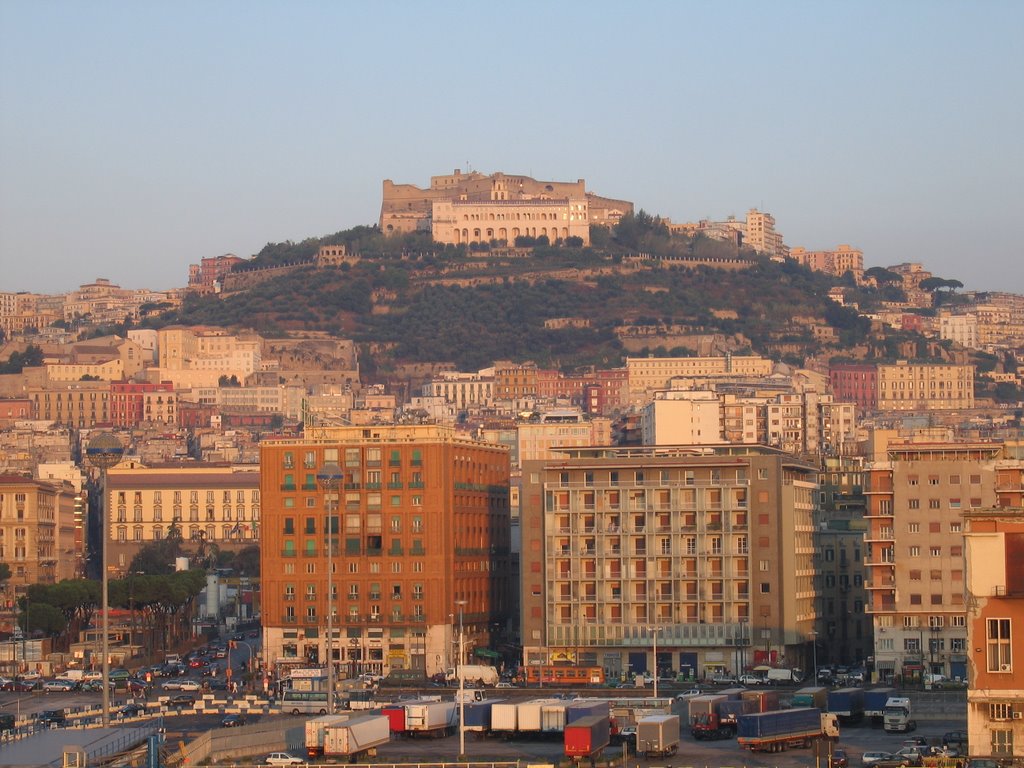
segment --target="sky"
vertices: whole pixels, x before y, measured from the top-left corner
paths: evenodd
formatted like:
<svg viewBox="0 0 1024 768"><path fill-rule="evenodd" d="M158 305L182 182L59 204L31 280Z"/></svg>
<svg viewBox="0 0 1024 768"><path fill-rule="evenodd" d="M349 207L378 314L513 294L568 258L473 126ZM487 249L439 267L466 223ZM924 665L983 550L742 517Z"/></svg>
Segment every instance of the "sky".
<svg viewBox="0 0 1024 768"><path fill-rule="evenodd" d="M186 284L189 264L228 252L249 258L269 242L304 239L378 221L382 179L422 186L455 169L524 174L543 180L586 181L587 189L680 222L743 216L752 206L771 213L787 245L821 250L845 243L863 250L866 267L920 261L937 276L960 280L968 289L1024 292L1024 251L1018 230L1024 201L1024 3L1014 0L637 2L398 2L122 1L0 0L0 291L64 292L102 276L126 288L166 289Z"/></svg>

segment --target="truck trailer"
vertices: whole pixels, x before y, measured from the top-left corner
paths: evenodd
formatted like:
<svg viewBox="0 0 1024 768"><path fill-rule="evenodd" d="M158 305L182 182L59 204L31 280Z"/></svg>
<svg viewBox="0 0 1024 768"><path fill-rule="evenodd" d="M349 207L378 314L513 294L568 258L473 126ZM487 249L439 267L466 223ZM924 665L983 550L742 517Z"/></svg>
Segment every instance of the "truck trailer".
<svg viewBox="0 0 1024 768"><path fill-rule="evenodd" d="M828 695L828 711L836 715L841 723L845 724L861 722L864 716L864 691L859 688L844 688L830 691Z"/></svg>
<svg viewBox="0 0 1024 768"><path fill-rule="evenodd" d="M305 747L308 757L313 758L323 754L324 750L324 741L327 728L340 724L348 720L350 716L345 714L319 716L308 719L305 724Z"/></svg>
<svg viewBox="0 0 1024 768"><path fill-rule="evenodd" d="M465 681L479 683L484 685L493 686L499 681L500 677L498 672L493 666L485 665L460 665L459 667L446 670L445 678L449 685L457 685L460 678Z"/></svg>
<svg viewBox="0 0 1024 768"><path fill-rule="evenodd" d="M575 760L596 758L608 745L610 740L610 722L608 717L604 715L588 715L577 720L571 724L565 726L564 733L564 751L566 756Z"/></svg>
<svg viewBox="0 0 1024 768"><path fill-rule="evenodd" d="M646 758L653 757L663 757L675 754L679 745L680 724L678 715L657 714L645 716L637 720L636 743L636 750L638 754Z"/></svg>
<svg viewBox="0 0 1024 768"><path fill-rule="evenodd" d="M326 730L324 744L324 756L329 757L347 757L351 762L365 755L373 755L377 747L388 742L390 738L390 726L387 718L383 716L366 715L350 719L346 722L330 726Z"/></svg>
<svg viewBox="0 0 1024 768"><path fill-rule="evenodd" d="M791 706L795 708L799 707L804 708L816 708L822 710L827 709L829 688L821 686L809 686L797 690L793 695L791 702Z"/></svg>
<svg viewBox="0 0 1024 768"><path fill-rule="evenodd" d="M742 715L756 712L756 701L749 699L727 699L716 703L707 711L698 713L691 722L691 735L697 740L732 738L736 736L738 725L738 718Z"/></svg>
<svg viewBox="0 0 1024 768"><path fill-rule="evenodd" d="M739 718L737 740L740 746L751 751L780 752L789 747L808 747L820 738L837 739L839 735L838 719L831 713L824 713L815 708L800 708L745 715Z"/></svg>
<svg viewBox="0 0 1024 768"><path fill-rule="evenodd" d="M890 687L884 687L882 688L868 689L864 691L864 712L865 716L871 719L872 725L881 725L883 722L885 706L889 698L893 697L896 693L895 689Z"/></svg>
<svg viewBox="0 0 1024 768"><path fill-rule="evenodd" d="M407 735L415 737L438 738L450 735L455 732L458 724L456 702L424 701L414 701L405 704L405 726Z"/></svg>

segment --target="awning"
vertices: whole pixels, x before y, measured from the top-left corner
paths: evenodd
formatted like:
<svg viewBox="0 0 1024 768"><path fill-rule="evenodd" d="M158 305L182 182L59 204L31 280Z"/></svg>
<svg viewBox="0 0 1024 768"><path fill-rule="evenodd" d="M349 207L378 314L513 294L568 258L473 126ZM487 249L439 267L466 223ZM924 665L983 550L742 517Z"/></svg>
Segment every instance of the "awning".
<svg viewBox="0 0 1024 768"><path fill-rule="evenodd" d="M758 672L764 673L770 671L772 667L764 665L760 665L753 668L753 671Z"/></svg>
<svg viewBox="0 0 1024 768"><path fill-rule="evenodd" d="M485 658L495 659L499 659L503 658L501 654L492 650L485 648L476 648L473 655Z"/></svg>

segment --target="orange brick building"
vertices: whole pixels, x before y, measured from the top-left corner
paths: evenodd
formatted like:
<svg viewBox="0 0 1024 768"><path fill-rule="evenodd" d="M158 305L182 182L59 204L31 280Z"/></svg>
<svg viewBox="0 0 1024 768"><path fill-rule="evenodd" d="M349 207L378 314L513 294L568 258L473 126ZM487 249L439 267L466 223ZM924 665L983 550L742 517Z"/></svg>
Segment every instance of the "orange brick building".
<svg viewBox="0 0 1024 768"><path fill-rule="evenodd" d="M976 510L964 512L966 553L969 654L968 735L971 755L1007 759L1024 757L1024 682L1015 662L1018 657L1024 659L1024 507Z"/></svg>
<svg viewBox="0 0 1024 768"><path fill-rule="evenodd" d="M262 587L265 658L279 672L290 665L321 663L326 659L328 566L326 539L328 511L334 522L333 566L334 656L338 675L386 674L393 669L422 669L428 676L454 665L460 606L466 633L466 654L493 660L493 636L511 612L512 569L510 564L509 457L506 447L468 440L450 428L433 425L317 428L307 430L306 439L269 441L261 445L262 549ZM336 493L328 493L317 479L326 463L337 462L343 474Z"/></svg>

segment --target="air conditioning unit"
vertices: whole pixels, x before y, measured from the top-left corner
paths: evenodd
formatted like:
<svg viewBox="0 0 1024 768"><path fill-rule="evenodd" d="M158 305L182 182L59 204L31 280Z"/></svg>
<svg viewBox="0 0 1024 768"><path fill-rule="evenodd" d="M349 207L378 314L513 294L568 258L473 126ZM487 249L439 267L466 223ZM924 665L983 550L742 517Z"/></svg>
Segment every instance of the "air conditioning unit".
<svg viewBox="0 0 1024 768"><path fill-rule="evenodd" d="M1017 720L1024 718L1024 712L1021 712L1015 711L1013 712L1012 713L1012 719Z"/></svg>
<svg viewBox="0 0 1024 768"><path fill-rule="evenodd" d="M1009 664L1002 664L1001 663L999 672L1010 672L1011 670L1011 665Z"/></svg>

